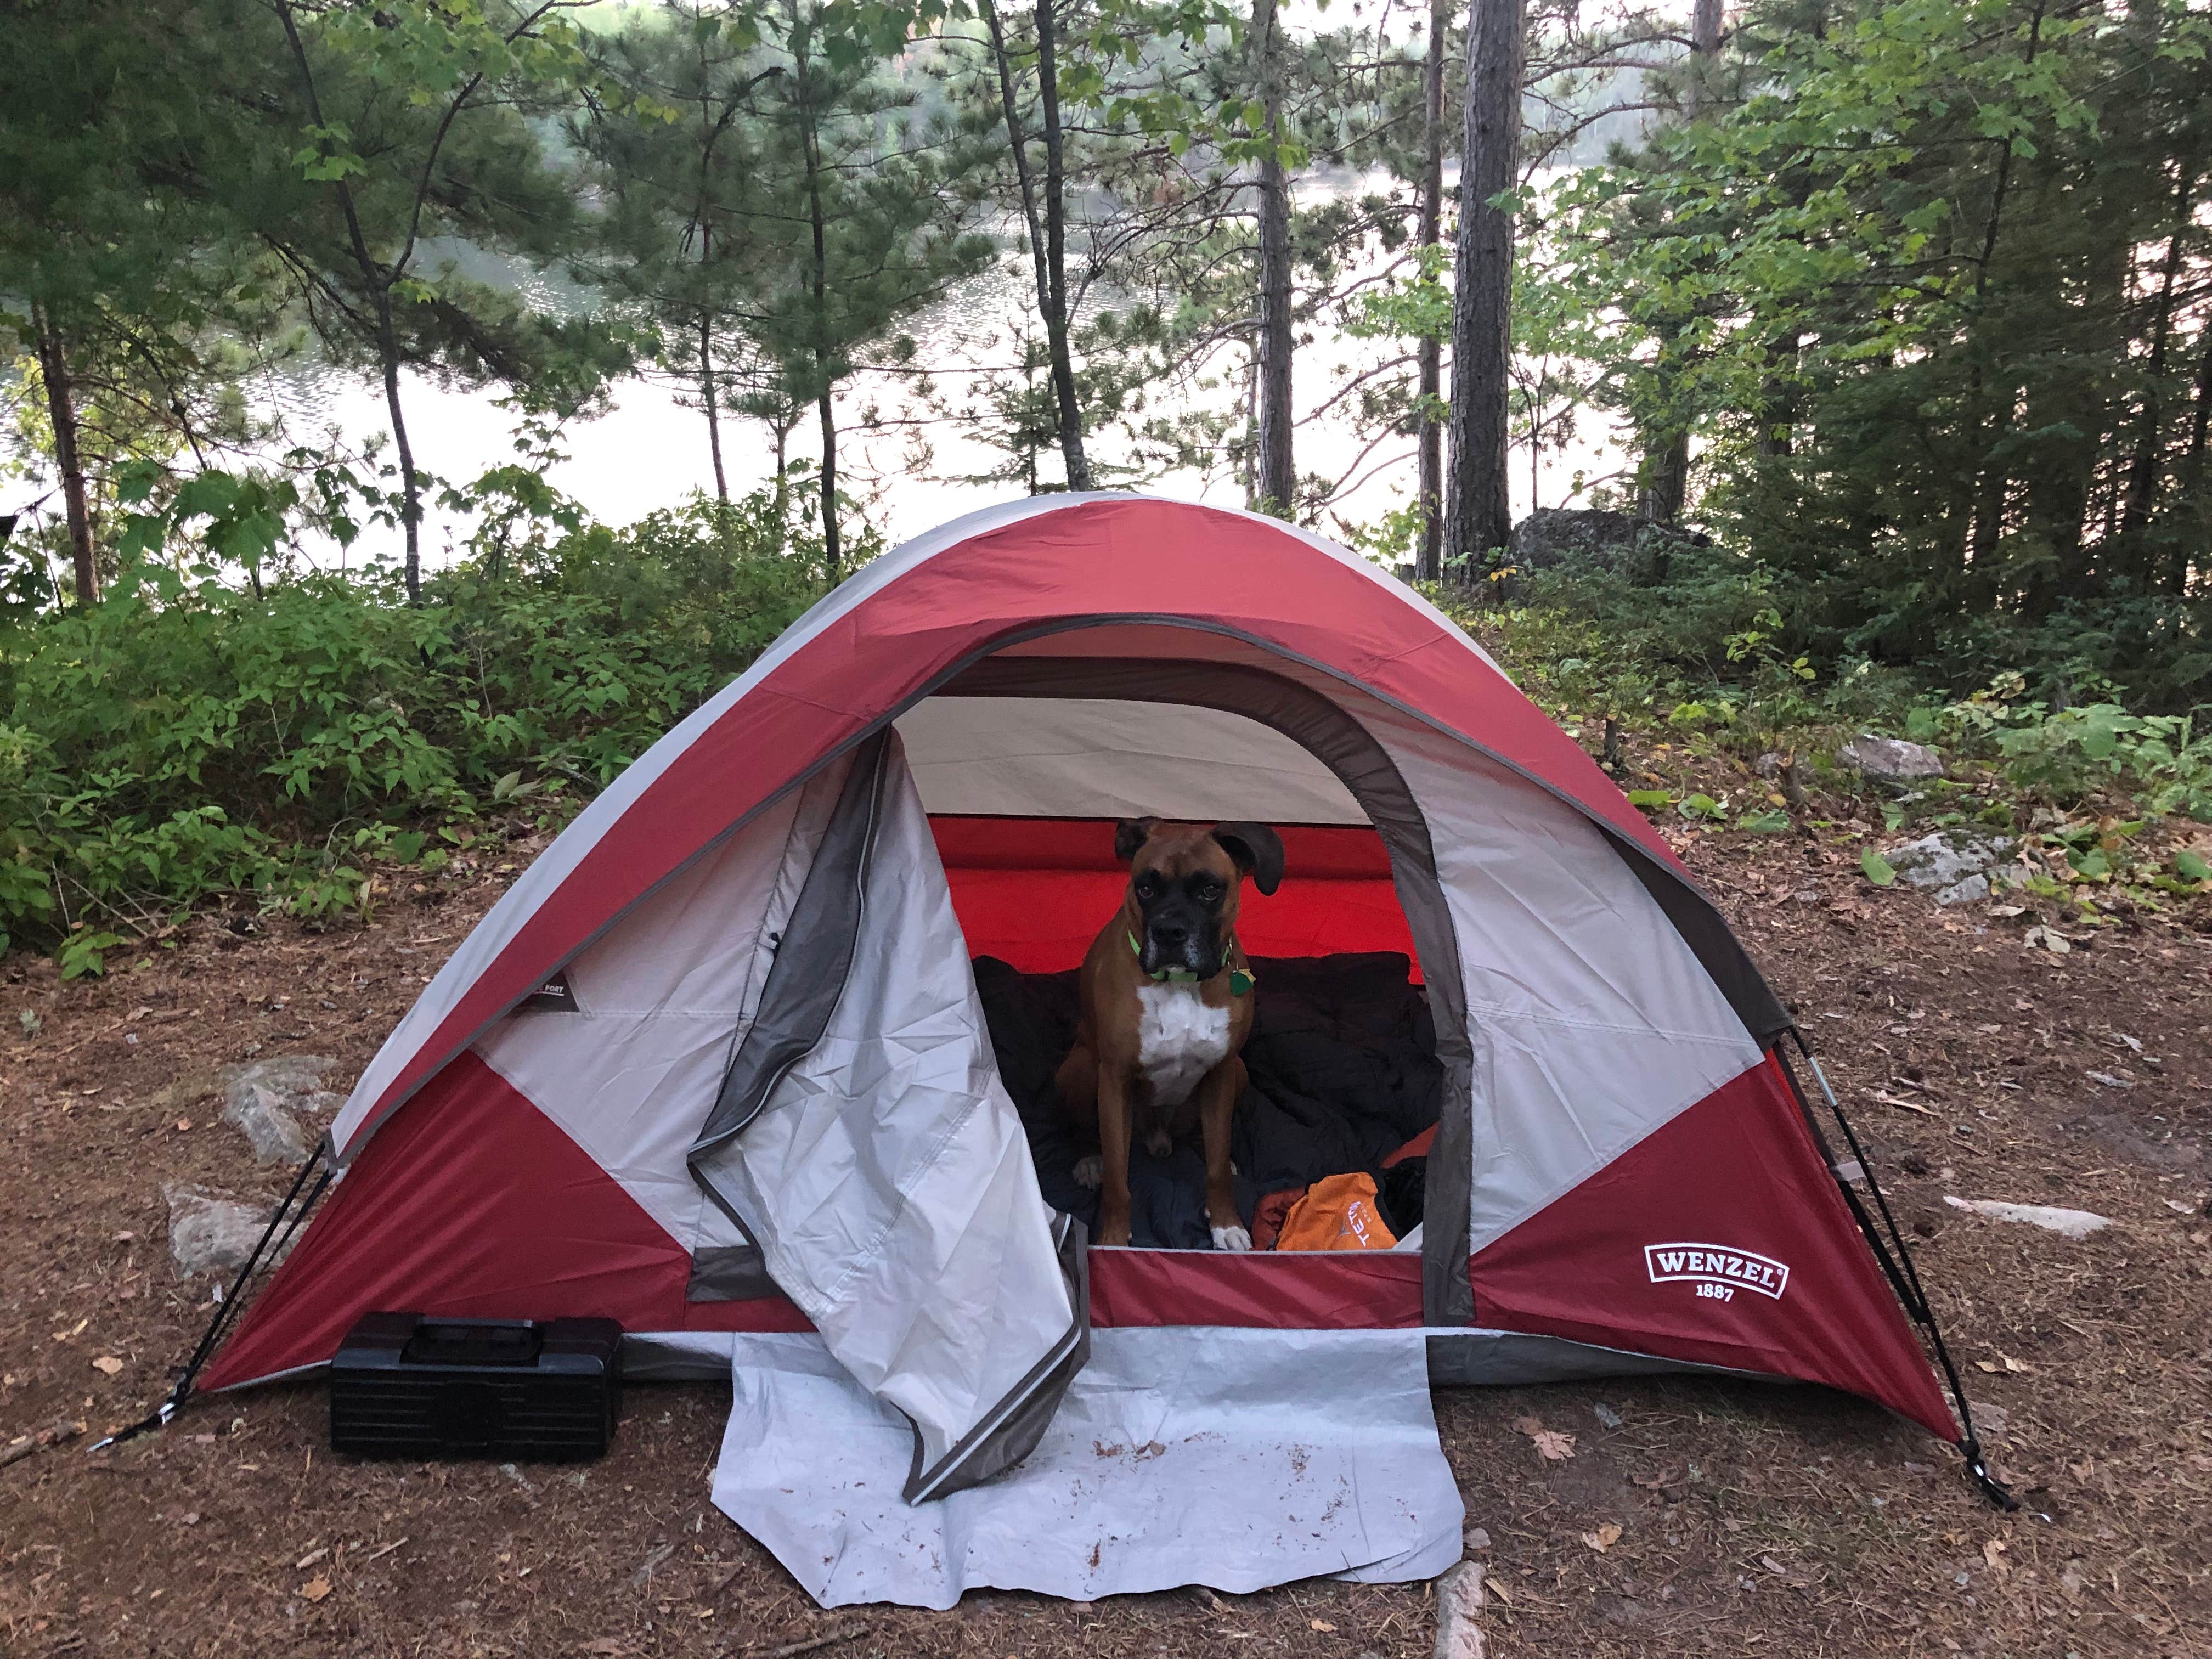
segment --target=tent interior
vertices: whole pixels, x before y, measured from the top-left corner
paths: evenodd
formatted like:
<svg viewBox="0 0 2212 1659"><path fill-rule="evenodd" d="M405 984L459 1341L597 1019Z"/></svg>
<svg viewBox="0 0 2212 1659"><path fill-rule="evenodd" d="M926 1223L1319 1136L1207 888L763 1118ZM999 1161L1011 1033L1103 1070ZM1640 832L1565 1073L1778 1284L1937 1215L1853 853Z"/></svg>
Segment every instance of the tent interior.
<svg viewBox="0 0 2212 1659"><path fill-rule="evenodd" d="M1128 869L1114 854L1115 823L1146 815L1178 822L1258 821L1276 829L1285 843L1285 878L1271 896L1244 883L1235 930L1260 981L1254 1028L1243 1052L1252 1082L1239 1103L1234 1134L1238 1205L1261 1249L1273 1242L1286 1212L1310 1185L1336 1175L1372 1178L1388 1247L1419 1251L1426 1146L1438 1114L1443 1084L1418 957L1382 836L1352 791L1319 757L1274 727L1225 708L1135 697L952 694L926 698L896 721L975 969L1002 1079L1021 1112L1047 1201L1091 1224L1097 1195L1073 1181L1073 1164L1096 1146L1062 1120L1052 1074L1072 1042L1079 1000L1075 972L1094 938L1122 903ZM1131 1149L1135 1248L1211 1249L1203 1205L1203 1156L1195 1134L1163 1159Z"/></svg>

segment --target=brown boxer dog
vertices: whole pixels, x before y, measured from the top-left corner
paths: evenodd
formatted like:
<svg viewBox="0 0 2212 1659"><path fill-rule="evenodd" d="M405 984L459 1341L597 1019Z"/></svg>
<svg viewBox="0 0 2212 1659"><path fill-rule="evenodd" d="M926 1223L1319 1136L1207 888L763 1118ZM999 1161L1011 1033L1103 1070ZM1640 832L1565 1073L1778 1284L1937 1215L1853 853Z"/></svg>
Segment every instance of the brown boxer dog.
<svg viewBox="0 0 2212 1659"><path fill-rule="evenodd" d="M1252 1024L1255 981L1235 933L1242 880L1249 874L1263 896L1275 892L1284 869L1283 844L1274 830L1249 822L1203 826L1168 825L1148 817L1117 825L1115 856L1130 863L1131 877L1121 906L1089 948L1080 972L1080 1012L1075 1045L1056 1073L1060 1097L1077 1122L1097 1132L1101 1152L1075 1166L1074 1179L1102 1191L1095 1243L1125 1246L1130 1240L1129 1149L1137 1133L1158 1157L1196 1120L1203 1131L1208 1218L1215 1249L1249 1251L1252 1243L1234 1203L1230 1145L1232 1113L1247 1080L1240 1051Z"/></svg>

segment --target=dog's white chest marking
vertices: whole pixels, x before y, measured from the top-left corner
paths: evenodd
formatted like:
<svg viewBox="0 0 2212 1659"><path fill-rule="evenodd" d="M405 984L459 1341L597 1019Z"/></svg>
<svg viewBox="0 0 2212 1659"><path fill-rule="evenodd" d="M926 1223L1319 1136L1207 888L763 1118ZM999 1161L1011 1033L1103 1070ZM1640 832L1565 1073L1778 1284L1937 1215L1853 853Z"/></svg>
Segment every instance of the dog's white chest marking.
<svg viewBox="0 0 2212 1659"><path fill-rule="evenodd" d="M1230 1008L1207 1006L1196 982L1168 982L1139 986L1139 1064L1157 1105L1172 1106L1187 1101L1200 1079L1228 1054L1230 1036Z"/></svg>

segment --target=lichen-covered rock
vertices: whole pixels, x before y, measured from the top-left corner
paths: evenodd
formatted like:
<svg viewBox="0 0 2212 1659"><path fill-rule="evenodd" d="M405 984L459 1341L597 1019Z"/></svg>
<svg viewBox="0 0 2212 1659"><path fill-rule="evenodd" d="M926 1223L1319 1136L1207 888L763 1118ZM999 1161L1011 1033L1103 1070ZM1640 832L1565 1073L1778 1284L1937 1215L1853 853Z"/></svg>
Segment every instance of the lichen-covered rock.
<svg viewBox="0 0 2212 1659"><path fill-rule="evenodd" d="M1941 776L1945 768L1940 753L1929 747L1905 739L1867 733L1842 746L1836 754L1837 762L1878 782L1904 782Z"/></svg>
<svg viewBox="0 0 2212 1659"><path fill-rule="evenodd" d="M229 1194L191 1184L170 1183L161 1188L170 1210L170 1249L180 1275L188 1278L208 1273L233 1273L244 1265L266 1229L271 1212L270 1207L244 1201Z"/></svg>
<svg viewBox="0 0 2212 1659"><path fill-rule="evenodd" d="M1616 572L1640 583L1664 580L1671 556L1686 548L1711 544L1708 536L1661 525L1628 514L1597 509L1548 508L1534 511L1512 529L1507 546L1508 562L1519 571L1536 571L1565 567Z"/></svg>
<svg viewBox="0 0 2212 1659"><path fill-rule="evenodd" d="M1936 890L1937 902L1947 905L1973 902L1988 896L1992 890L1990 877L2015 843L2012 837L1953 830L1939 831L1885 850L1885 856L1899 879L1914 887Z"/></svg>
<svg viewBox="0 0 2212 1659"><path fill-rule="evenodd" d="M320 1132L310 1121L336 1112L343 1097L323 1086L337 1063L330 1058L308 1055L289 1055L223 1069L225 1096L223 1117L243 1131L258 1162L303 1162Z"/></svg>
<svg viewBox="0 0 2212 1659"><path fill-rule="evenodd" d="M1484 1659L1486 1646L1477 1617L1486 1601L1483 1565L1464 1560L1436 1580L1437 1622L1433 1650L1434 1659Z"/></svg>

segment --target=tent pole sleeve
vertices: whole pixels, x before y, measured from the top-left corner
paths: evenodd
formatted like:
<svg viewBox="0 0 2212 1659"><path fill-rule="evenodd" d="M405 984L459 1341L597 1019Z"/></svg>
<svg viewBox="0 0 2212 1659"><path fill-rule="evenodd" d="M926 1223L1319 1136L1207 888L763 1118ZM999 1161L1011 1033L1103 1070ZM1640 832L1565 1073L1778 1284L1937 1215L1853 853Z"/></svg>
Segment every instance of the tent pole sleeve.
<svg viewBox="0 0 2212 1659"><path fill-rule="evenodd" d="M171 1393L152 1413L97 1442L90 1449L95 1452L164 1425L181 1409L191 1393L198 1375L216 1350L243 1302L245 1287L264 1257L279 1255L333 1178L333 1170L325 1166L302 1200L301 1192L324 1160L324 1149L319 1146L310 1154L240 1271L183 1369Z"/></svg>
<svg viewBox="0 0 2212 1659"><path fill-rule="evenodd" d="M2020 1501L1990 1473L1974 1425L1962 1382L1918 1277L1913 1260L1863 1148L1802 1031L1792 1030L1801 1052L1812 1070L1830 1111L1859 1166L1881 1217L1887 1243L1846 1181L1837 1179L1881 1265L1897 1288L1906 1312L1924 1331L1948 1381L1961 1425L1960 1449L1977 1486L1992 1504L2008 1512L2021 1510ZM1802 1107L1807 1103L1795 1073L1778 1046L1773 1051Z"/></svg>

